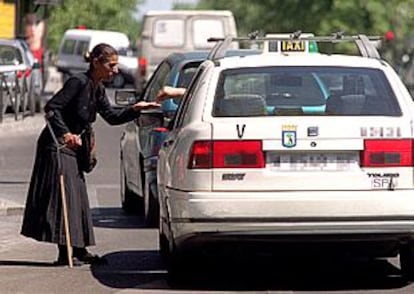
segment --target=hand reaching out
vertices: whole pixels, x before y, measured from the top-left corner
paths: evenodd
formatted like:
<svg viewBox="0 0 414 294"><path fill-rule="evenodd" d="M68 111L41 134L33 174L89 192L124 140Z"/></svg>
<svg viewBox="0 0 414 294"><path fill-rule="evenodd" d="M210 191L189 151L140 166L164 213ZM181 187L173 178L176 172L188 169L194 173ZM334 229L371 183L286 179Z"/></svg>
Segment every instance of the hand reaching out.
<svg viewBox="0 0 414 294"><path fill-rule="evenodd" d="M136 111L147 109L159 108L162 105L157 102L150 102L144 101L140 101L133 105L133 109Z"/></svg>
<svg viewBox="0 0 414 294"><path fill-rule="evenodd" d="M181 98L184 94L186 90L186 88L173 87L169 86L165 86L161 88L157 94L155 101L159 103L160 103L166 99L171 98Z"/></svg>

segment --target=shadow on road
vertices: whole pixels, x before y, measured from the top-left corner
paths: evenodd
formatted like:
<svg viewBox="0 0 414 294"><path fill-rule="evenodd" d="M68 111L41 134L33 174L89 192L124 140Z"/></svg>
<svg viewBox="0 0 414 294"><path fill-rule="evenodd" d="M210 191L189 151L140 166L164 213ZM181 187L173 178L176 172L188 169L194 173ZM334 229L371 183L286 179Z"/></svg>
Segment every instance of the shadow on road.
<svg viewBox="0 0 414 294"><path fill-rule="evenodd" d="M332 291L353 291L362 290L373 291L388 290L409 291L411 286L401 276L400 270L387 259L357 258L342 254L329 254L325 247L282 247L287 250L278 250L272 246L270 251L278 254L268 254L260 250L256 255L250 255L231 247L229 251L221 250L221 257L214 256L201 259L193 258L189 267L184 268L178 280L170 281L166 268L157 250L133 250L112 252L104 256L109 264L91 266L91 271L94 277L105 286L117 289L152 289L163 290L168 289L200 291L315 291L319 292ZM125 214L121 208L115 207L93 208L93 218L95 227L128 229L133 228L141 229L145 228L142 216Z"/></svg>
<svg viewBox="0 0 414 294"><path fill-rule="evenodd" d="M122 229L145 228L145 223L143 217L138 215L130 214L126 214L121 208L117 207L105 207L101 208L95 208L91 209L92 214L93 218L93 223L95 227Z"/></svg>
<svg viewBox="0 0 414 294"><path fill-rule="evenodd" d="M52 262L48 263L49 262L38 262L32 261L14 260L0 260L0 267L3 266L15 266L34 267L57 267Z"/></svg>
<svg viewBox="0 0 414 294"><path fill-rule="evenodd" d="M381 290L400 289L409 285L400 275L400 270L386 260L378 259L361 259L314 257L299 260L262 257L254 259L245 258L235 259L230 258L210 259L183 272L184 280L167 283L167 272L158 251L120 251L106 255L109 264L102 266L92 266L91 269L94 277L104 285L114 288L166 289L206 291L296 291Z"/></svg>
<svg viewBox="0 0 414 294"><path fill-rule="evenodd" d="M113 288L138 288L142 289L146 288L155 289L160 289L160 284L156 281L161 281L166 279L166 270L157 251L122 251L110 253L104 256L108 263L109 264L103 265L91 266L91 270L94 276L98 281L107 286ZM161 289L165 289L164 285Z"/></svg>

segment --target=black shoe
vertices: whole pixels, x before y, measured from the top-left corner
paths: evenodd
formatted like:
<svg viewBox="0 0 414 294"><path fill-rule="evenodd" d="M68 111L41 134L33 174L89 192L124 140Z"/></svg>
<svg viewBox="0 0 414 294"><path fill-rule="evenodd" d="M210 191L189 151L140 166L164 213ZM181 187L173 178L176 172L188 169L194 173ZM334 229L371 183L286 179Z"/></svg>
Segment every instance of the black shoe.
<svg viewBox="0 0 414 294"><path fill-rule="evenodd" d="M54 263L53 261L53 265L60 266L67 266L69 265L69 261L67 257L66 256L64 257L59 256L57 260ZM85 263L78 259L79 258L74 257L73 256L72 261L73 266L81 266L85 264Z"/></svg>
<svg viewBox="0 0 414 294"><path fill-rule="evenodd" d="M84 254L76 256L77 259L82 262L86 264L101 264L99 265L107 264L107 260L97 255L92 254L88 252L84 253Z"/></svg>

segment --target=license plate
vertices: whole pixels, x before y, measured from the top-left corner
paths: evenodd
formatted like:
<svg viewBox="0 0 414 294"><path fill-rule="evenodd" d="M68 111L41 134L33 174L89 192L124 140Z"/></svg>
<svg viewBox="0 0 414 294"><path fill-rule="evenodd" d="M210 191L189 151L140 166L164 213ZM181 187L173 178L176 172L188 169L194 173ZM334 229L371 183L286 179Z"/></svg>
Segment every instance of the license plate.
<svg viewBox="0 0 414 294"><path fill-rule="evenodd" d="M266 165L270 170L279 171L345 171L359 168L359 154L354 152L344 153L288 153L268 152L266 156Z"/></svg>

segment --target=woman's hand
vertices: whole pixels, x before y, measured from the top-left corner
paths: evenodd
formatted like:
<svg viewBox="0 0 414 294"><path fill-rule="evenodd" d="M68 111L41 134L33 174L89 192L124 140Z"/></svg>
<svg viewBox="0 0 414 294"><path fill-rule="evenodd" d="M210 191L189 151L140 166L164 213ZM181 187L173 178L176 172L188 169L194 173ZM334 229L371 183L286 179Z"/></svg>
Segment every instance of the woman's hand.
<svg viewBox="0 0 414 294"><path fill-rule="evenodd" d="M157 94L155 101L159 103L169 98L181 98L184 94L186 90L186 88L173 87L169 86L165 86L161 88Z"/></svg>
<svg viewBox="0 0 414 294"><path fill-rule="evenodd" d="M152 102L140 101L133 105L133 109L136 111L144 110L145 109L149 109L158 108L162 105L157 102Z"/></svg>
<svg viewBox="0 0 414 294"><path fill-rule="evenodd" d="M73 134L69 132L63 135L63 141L66 146L67 147L71 149L76 149L82 146L82 141L79 135Z"/></svg>

